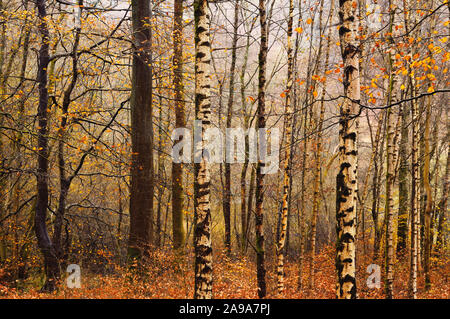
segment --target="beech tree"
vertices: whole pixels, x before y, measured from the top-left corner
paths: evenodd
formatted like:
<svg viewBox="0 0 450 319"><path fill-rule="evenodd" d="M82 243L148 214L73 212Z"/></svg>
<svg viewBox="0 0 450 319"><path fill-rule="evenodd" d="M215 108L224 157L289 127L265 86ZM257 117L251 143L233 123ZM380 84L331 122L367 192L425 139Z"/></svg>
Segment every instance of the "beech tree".
<svg viewBox="0 0 450 319"><path fill-rule="evenodd" d="M47 14L45 0L39 0L36 4L38 13L39 23L39 30L41 37L41 44L39 52L38 71L39 94L38 115L38 145L37 160L38 164L37 175L37 197L35 219L34 227L37 239L38 245L44 257L44 262L46 281L41 290L51 292L55 289L60 276L59 262L55 248L48 234L46 222L48 207L48 179L49 181L48 172L48 130L49 132L48 124L49 120L48 109L48 75L47 70L49 63L49 46L50 36L46 20Z"/></svg>
<svg viewBox="0 0 450 319"><path fill-rule="evenodd" d="M132 79L132 87L130 105L131 109L132 153L130 199L130 218L129 251L130 258L141 258L148 252L153 240L153 136L152 107L152 69L151 40L151 1L135 0L132 4L133 52Z"/></svg>

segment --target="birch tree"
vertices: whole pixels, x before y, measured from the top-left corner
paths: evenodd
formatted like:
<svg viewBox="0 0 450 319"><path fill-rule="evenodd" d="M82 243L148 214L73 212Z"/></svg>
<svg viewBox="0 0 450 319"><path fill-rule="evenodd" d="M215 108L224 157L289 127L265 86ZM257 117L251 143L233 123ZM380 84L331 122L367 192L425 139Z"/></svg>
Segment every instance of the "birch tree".
<svg viewBox="0 0 450 319"><path fill-rule="evenodd" d="M199 163L194 163L194 222L195 276L194 299L212 299L212 257L211 234L210 188L210 170L208 162L203 153L203 143L200 139L195 147L195 152L194 157L200 157ZM210 28L210 16L207 0L195 0L194 5L195 31L195 112L196 120L200 122L200 126L193 129L198 131L203 140L203 137L206 129L211 125L210 82L210 63L211 59Z"/></svg>
<svg viewBox="0 0 450 319"><path fill-rule="evenodd" d="M356 299L355 254L357 183L357 157L358 147L357 143L358 127L357 115L359 110L360 92L359 63L359 44L357 38L358 28L356 11L358 7L357 0L342 0L340 4L340 23L339 32L344 69L344 99L340 108L339 143L339 172L336 178L337 189L336 193L337 247L336 267L338 276L337 295L338 299Z"/></svg>
<svg viewBox="0 0 450 319"><path fill-rule="evenodd" d="M284 290L284 254L283 250L285 246L287 229L289 199L289 190L291 183L290 163L291 159L292 111L292 97L293 75L293 52L292 43L293 21L293 10L294 12L293 0L289 0L289 10L287 36L287 44L288 66L285 106L285 121L284 125L285 129L285 148L283 174L283 182L282 209L280 230L280 234L277 246L277 283L278 293L282 294Z"/></svg>
<svg viewBox="0 0 450 319"><path fill-rule="evenodd" d="M263 220L264 216L263 211L264 189L264 174L262 174L264 163L260 157L258 160L256 171L256 189L255 196L256 200L255 207L255 230L256 236L257 278L258 294L259 298L264 298L266 295L266 281L264 235ZM266 11L265 0L259 0L260 37L260 47L258 59L259 71L258 75L257 124L257 129L266 128L265 107L266 68L268 45L268 31L266 17ZM258 147L261 147L261 136L258 137Z"/></svg>

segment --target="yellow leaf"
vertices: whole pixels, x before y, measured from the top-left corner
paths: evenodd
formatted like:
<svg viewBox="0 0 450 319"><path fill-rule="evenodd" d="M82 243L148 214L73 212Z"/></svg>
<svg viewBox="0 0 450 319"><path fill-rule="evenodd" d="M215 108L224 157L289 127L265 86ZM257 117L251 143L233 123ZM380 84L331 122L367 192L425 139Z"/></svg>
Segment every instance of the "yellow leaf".
<svg viewBox="0 0 450 319"><path fill-rule="evenodd" d="M312 23L312 19L310 18L308 18L306 22L308 25Z"/></svg>
<svg viewBox="0 0 450 319"><path fill-rule="evenodd" d="M299 27L295 28L295 31L299 33L302 33L303 32L303 28L302 27Z"/></svg>

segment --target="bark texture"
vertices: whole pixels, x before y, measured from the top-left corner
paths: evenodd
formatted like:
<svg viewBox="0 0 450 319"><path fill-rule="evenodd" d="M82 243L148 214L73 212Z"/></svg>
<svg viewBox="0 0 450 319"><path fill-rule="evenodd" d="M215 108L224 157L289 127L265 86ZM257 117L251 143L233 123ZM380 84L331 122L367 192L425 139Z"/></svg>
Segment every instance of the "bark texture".
<svg viewBox="0 0 450 319"><path fill-rule="evenodd" d="M151 15L150 1L132 0L133 57L132 66L132 88L130 105L131 109L131 127L132 153L130 199L130 230L128 246L128 254L131 259L139 259L147 253L153 241L153 138L152 111L152 80L151 37L150 19Z"/></svg>
<svg viewBox="0 0 450 319"><path fill-rule="evenodd" d="M264 298L266 295L266 281L265 258L264 237L263 220L264 176L261 171L264 164L259 157L256 172L256 189L255 196L256 200L255 207L255 219L256 241L257 271L257 278L258 294L259 298ZM266 17L266 9L264 0L259 0L260 36L260 48L258 60L259 67L258 88L257 126L257 128L265 128L266 124L265 113L265 100L266 70L266 65L268 46L268 31Z"/></svg>
<svg viewBox="0 0 450 319"><path fill-rule="evenodd" d="M46 4L45 0L38 0L36 4L38 13L39 23L38 27L41 37L41 45L39 51L39 59L37 80L39 89L38 118L38 127L37 176L37 197L34 229L36 235L39 248L44 258L44 264L46 279L42 291L49 292L54 291L60 276L60 271L58 258L53 244L49 236L46 223L48 206L49 186L48 158L49 154L48 145L48 137L49 129L48 124L49 120L48 105L48 87L47 82L48 76L47 71L49 63L49 47L50 37L47 22Z"/></svg>
<svg viewBox="0 0 450 319"><path fill-rule="evenodd" d="M173 83L175 99L175 128L183 128L186 126L185 119L185 107L183 89L183 61L182 57L183 51L183 30L182 26L183 20L183 0L174 0L174 7L173 43L174 50L173 65L174 69L173 74ZM184 191L183 186L183 164L172 162L172 222L173 244L173 249L178 250L185 245L185 232L183 224ZM178 141L174 141L176 144Z"/></svg>
<svg viewBox="0 0 450 319"><path fill-rule="evenodd" d="M356 299L355 256L357 185L357 150L358 116L360 96L359 53L357 37L358 29L356 10L358 3L354 0L341 0L339 13L340 19L340 26L339 31L344 69L344 93L345 97L340 109L339 148L339 172L337 176L336 204L337 236L337 250L336 267L338 276L337 293L337 299Z"/></svg>
<svg viewBox="0 0 450 319"><path fill-rule="evenodd" d="M209 165L204 157L205 156L201 156L201 162L194 164L194 222L195 276L194 299L212 299L212 257L211 234L210 188L210 172ZM208 0L195 0L194 5L195 29L195 108L196 120L202 122L199 128L202 138L206 129L211 125L210 118L211 114L210 93L210 63L211 59L210 42L210 20L208 4ZM196 152L203 152L203 145L196 145Z"/></svg>
<svg viewBox="0 0 450 319"><path fill-rule="evenodd" d="M278 293L282 294L284 290L284 249L286 241L289 203L290 188L291 184L290 162L291 158L292 112L292 97L293 75L293 53L292 42L293 20L293 12L294 8L293 4L293 0L289 0L289 12L287 36L287 44L288 66L285 107L285 120L284 124L285 130L285 152L283 172L283 192L282 199L280 231L276 249L277 257L277 285Z"/></svg>

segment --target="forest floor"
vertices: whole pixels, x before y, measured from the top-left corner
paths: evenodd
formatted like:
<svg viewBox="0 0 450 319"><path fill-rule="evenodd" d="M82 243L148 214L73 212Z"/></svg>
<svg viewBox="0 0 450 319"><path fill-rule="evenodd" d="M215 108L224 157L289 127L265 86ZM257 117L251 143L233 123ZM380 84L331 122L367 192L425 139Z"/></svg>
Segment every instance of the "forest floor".
<svg viewBox="0 0 450 319"><path fill-rule="evenodd" d="M0 281L0 298L111 298L115 299L130 298L192 298L194 285L193 265L191 256L186 259L190 262L180 262L171 253L156 253L144 279L117 267L114 275L90 274L82 273L81 288L67 288L65 282L57 292L49 294L40 293L36 284L19 289L6 285ZM267 274L268 298L313 299L333 299L335 295L334 247L329 246L322 249L316 258L315 285L314 289L307 289L309 278L309 265L305 265L302 278L305 288L298 290L298 262L286 262L285 293L281 296L276 293L276 279L275 264L266 264ZM247 258L230 258L222 253L216 253L214 261L214 283L213 290L214 298L220 299L249 298L257 298L256 289L256 265ZM432 286L430 290L425 291L422 271L418 278L418 298L431 299L437 298L450 299L450 287L449 283L450 261L447 255L439 260L433 260L431 276ZM384 298L383 285L381 281L381 288L368 288L366 282L369 275L366 271L367 266L373 262L370 258L360 258L357 274L357 284L359 298L372 299ZM395 263L394 298L407 298L408 276L408 261Z"/></svg>

